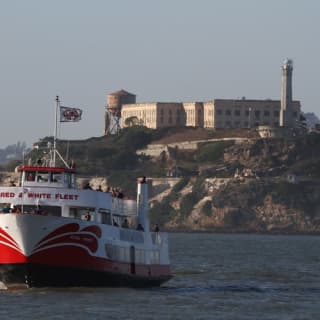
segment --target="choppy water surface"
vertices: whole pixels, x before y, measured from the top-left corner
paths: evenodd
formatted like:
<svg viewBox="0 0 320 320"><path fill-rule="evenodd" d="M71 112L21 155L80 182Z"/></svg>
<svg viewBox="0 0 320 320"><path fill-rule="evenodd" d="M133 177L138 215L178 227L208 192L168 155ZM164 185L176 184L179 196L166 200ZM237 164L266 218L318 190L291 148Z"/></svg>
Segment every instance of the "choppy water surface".
<svg viewBox="0 0 320 320"><path fill-rule="evenodd" d="M43 289L0 291L0 319L234 319L320 319L320 313L320 236L280 236L201 234L170 234L170 248L172 267L175 277L162 287L153 289L137 289L115 288L97 289L93 288Z"/></svg>

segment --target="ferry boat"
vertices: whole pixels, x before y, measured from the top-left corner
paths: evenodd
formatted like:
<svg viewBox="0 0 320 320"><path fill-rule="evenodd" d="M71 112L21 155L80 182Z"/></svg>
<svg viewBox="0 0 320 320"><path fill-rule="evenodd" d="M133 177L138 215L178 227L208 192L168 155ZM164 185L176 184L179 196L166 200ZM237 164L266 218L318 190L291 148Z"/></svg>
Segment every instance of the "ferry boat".
<svg viewBox="0 0 320 320"><path fill-rule="evenodd" d="M148 183L144 177L137 180L137 200L114 197L111 192L103 192L95 190L79 188L76 179L76 170L61 159L64 165L56 165L56 153L60 156L54 142L49 163L24 164L16 168L20 179L13 185L0 186L0 238L0 280L6 287L15 286L37 287L92 286L121 286L132 287L159 286L171 278L168 248L168 236L165 232L151 231L148 216Z"/></svg>

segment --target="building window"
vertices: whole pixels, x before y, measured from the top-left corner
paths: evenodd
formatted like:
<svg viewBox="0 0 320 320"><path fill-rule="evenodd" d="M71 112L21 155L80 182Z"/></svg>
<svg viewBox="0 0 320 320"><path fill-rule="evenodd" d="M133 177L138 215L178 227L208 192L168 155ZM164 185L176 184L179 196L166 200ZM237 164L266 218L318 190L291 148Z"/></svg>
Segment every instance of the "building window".
<svg viewBox="0 0 320 320"><path fill-rule="evenodd" d="M260 110L255 110L254 113L256 119L259 119L260 117Z"/></svg>
<svg viewBox="0 0 320 320"><path fill-rule="evenodd" d="M296 118L297 118L298 113L296 112L298 111L294 111L293 113L293 117Z"/></svg>
<svg viewBox="0 0 320 320"><path fill-rule="evenodd" d="M249 122L247 121L244 122L244 126L246 129L249 125Z"/></svg>
<svg viewBox="0 0 320 320"><path fill-rule="evenodd" d="M279 122L275 121L274 123L274 127L278 127L279 126Z"/></svg>
<svg viewBox="0 0 320 320"><path fill-rule="evenodd" d="M240 116L241 114L240 110L234 110L234 115L236 116Z"/></svg>
<svg viewBox="0 0 320 320"><path fill-rule="evenodd" d="M169 116L168 123L171 124L172 122L172 118L173 117Z"/></svg>
<svg viewBox="0 0 320 320"><path fill-rule="evenodd" d="M160 123L163 124L164 119L162 115L160 118Z"/></svg>
<svg viewBox="0 0 320 320"><path fill-rule="evenodd" d="M225 124L225 125L227 128L231 128L231 122L230 121L226 121Z"/></svg>
<svg viewBox="0 0 320 320"><path fill-rule="evenodd" d="M274 116L275 117L279 117L279 112L280 111L276 110L273 112Z"/></svg>
<svg viewBox="0 0 320 320"><path fill-rule="evenodd" d="M249 110L246 110L245 113L246 116L249 116L250 112Z"/></svg>
<svg viewBox="0 0 320 320"><path fill-rule="evenodd" d="M238 121L237 120L234 124L234 125L236 128L240 128L240 122Z"/></svg>
<svg viewBox="0 0 320 320"><path fill-rule="evenodd" d="M268 110L264 110L264 115L265 117L269 117L270 115L270 111Z"/></svg>
<svg viewBox="0 0 320 320"><path fill-rule="evenodd" d="M230 111L229 109L225 111L226 116L227 115L231 115L231 109Z"/></svg>
<svg viewBox="0 0 320 320"><path fill-rule="evenodd" d="M160 111L161 116L162 115L164 114L164 110L162 108Z"/></svg>
<svg viewBox="0 0 320 320"><path fill-rule="evenodd" d="M217 113L218 115L222 115L222 110L221 109L217 109Z"/></svg>

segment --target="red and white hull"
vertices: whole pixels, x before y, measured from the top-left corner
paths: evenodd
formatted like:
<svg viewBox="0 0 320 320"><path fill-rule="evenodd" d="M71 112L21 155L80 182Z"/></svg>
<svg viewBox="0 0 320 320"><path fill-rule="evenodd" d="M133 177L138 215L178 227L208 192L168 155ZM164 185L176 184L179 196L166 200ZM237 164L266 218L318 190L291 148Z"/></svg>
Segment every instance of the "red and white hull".
<svg viewBox="0 0 320 320"><path fill-rule="evenodd" d="M167 234L156 233L147 234L134 230L130 230L84 221L60 217L25 214L2 214L0 218L0 279L6 286L15 285L25 285L29 287L50 286L157 286L170 279L170 268L166 257L158 259L155 263L152 258L143 262L137 255L137 252L153 252L153 244L157 245L155 252L167 251ZM129 242L124 240L131 238L135 240ZM142 239L148 235L151 239ZM149 245L145 246L150 240Z"/></svg>

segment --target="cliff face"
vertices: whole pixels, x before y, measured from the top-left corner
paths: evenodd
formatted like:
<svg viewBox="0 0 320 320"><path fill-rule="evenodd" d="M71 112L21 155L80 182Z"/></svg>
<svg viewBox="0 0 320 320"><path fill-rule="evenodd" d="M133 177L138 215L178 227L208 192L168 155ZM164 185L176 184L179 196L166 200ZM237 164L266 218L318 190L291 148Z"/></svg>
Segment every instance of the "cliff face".
<svg viewBox="0 0 320 320"><path fill-rule="evenodd" d="M197 203L187 218L183 219L178 215L167 223L166 227L171 230L183 229L184 230L200 231L241 232L296 233L320 233L320 183L315 182L301 183L295 185L285 182L279 182L253 181L251 182L246 182L242 185L232 182L228 185L206 196Z"/></svg>
<svg viewBox="0 0 320 320"><path fill-rule="evenodd" d="M221 232L252 232L275 233L320 233L320 137L311 136L292 140L258 140L235 144L227 148L224 153L223 165L226 169L224 178L208 177L202 179L202 183L195 185L195 181L190 181L188 185L177 193L174 201L169 202L176 212L166 223L165 227L170 230L212 231ZM188 197L194 202L189 206L190 210L188 214L182 209L187 200L185 191L189 188Z"/></svg>

